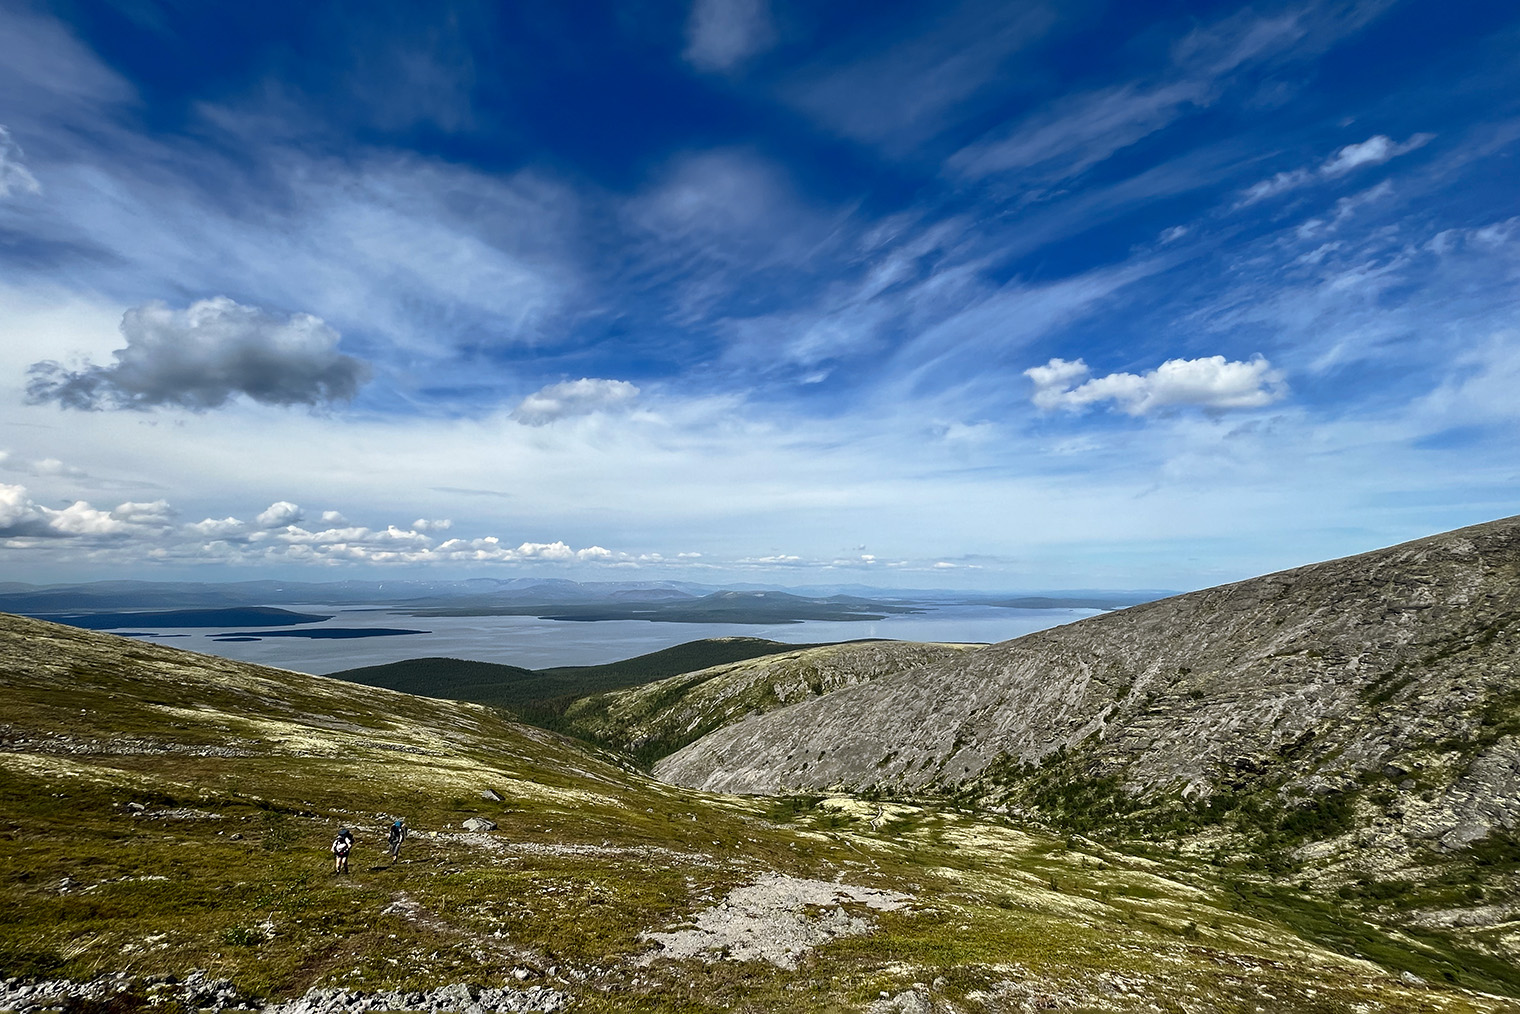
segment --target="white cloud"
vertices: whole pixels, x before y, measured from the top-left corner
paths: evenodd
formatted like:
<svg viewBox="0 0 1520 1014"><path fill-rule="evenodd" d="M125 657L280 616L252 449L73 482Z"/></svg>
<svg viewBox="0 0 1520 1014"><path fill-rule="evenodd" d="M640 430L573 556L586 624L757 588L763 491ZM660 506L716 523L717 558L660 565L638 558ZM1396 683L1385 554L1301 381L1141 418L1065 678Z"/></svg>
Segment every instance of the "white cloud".
<svg viewBox="0 0 1520 1014"><path fill-rule="evenodd" d="M559 563L582 562L622 562L626 556L595 545L577 551L563 541L548 543L523 542L515 548L504 545L497 536L474 539L451 539L436 547L429 555L434 559L455 562L486 562L509 563L528 561L546 561Z"/></svg>
<svg viewBox="0 0 1520 1014"><path fill-rule="evenodd" d="M1214 411L1263 407L1281 399L1287 393L1283 376L1261 357L1246 362L1228 361L1222 355L1189 360L1174 359L1145 374L1115 373L1086 380L1076 387L1071 386L1091 373L1082 359L1070 362L1060 359L1024 371L1036 385L1032 401L1045 412L1060 409L1078 411L1103 402L1113 402L1128 415L1139 416L1175 407L1192 406Z"/></svg>
<svg viewBox="0 0 1520 1014"><path fill-rule="evenodd" d="M1419 132L1400 145L1384 135L1376 135L1363 142L1347 145L1339 149L1313 170L1302 168L1281 172L1244 190L1235 207L1244 207L1306 185L1320 178L1334 179L1366 166L1382 164L1393 158L1422 147L1434 138L1433 134Z"/></svg>
<svg viewBox="0 0 1520 1014"><path fill-rule="evenodd" d="M448 519L430 519L420 518L413 521L411 526L413 530L420 532L430 532L447 530L452 527L452 521Z"/></svg>
<svg viewBox="0 0 1520 1014"><path fill-rule="evenodd" d="M324 524L333 525L347 525L348 521L344 515L339 511L333 510L327 510L322 512L320 519Z"/></svg>
<svg viewBox="0 0 1520 1014"><path fill-rule="evenodd" d="M1242 194L1237 206L1247 206L1299 187L1313 179L1313 174L1306 170L1298 169L1278 173L1247 188Z"/></svg>
<svg viewBox="0 0 1520 1014"><path fill-rule="evenodd" d="M1075 175L1176 120L1190 106L1201 106L1209 100L1209 89L1200 81L1183 81L1150 88L1140 88L1133 84L1066 98L1007 133L964 149L949 160L949 165L965 176L976 177L1018 169L1042 168L1042 174L1057 178Z"/></svg>
<svg viewBox="0 0 1520 1014"><path fill-rule="evenodd" d="M0 451L0 469L41 477L57 477L80 478L85 475L84 470L66 463L57 458L51 457L34 460L26 460L18 458L8 451Z"/></svg>
<svg viewBox="0 0 1520 1014"><path fill-rule="evenodd" d="M245 533L248 527L243 521L230 516L220 520L209 518L186 526L187 531L197 536L209 538L224 538Z"/></svg>
<svg viewBox="0 0 1520 1014"><path fill-rule="evenodd" d="M123 503L111 510L96 509L87 501L77 500L64 509L54 509L35 503L24 486L0 484L0 539L120 536L132 534L160 534L168 530L175 512L166 501Z"/></svg>
<svg viewBox="0 0 1520 1014"><path fill-rule="evenodd" d="M29 536L39 536L49 534L47 522L40 508L29 498L27 489L23 486L0 483L0 538L11 538Z"/></svg>
<svg viewBox="0 0 1520 1014"><path fill-rule="evenodd" d="M694 0L687 26L687 46L683 54L688 61L702 70L715 71L726 70L765 49L774 41L775 35L766 0Z"/></svg>
<svg viewBox="0 0 1520 1014"><path fill-rule="evenodd" d="M38 181L23 162L23 152L13 139L5 126L0 125L0 199L8 198L15 194L39 195L42 189Z"/></svg>
<svg viewBox="0 0 1520 1014"><path fill-rule="evenodd" d="M1320 166L1318 171L1322 175L1332 177L1343 175L1364 166L1377 165L1423 146L1434 138L1434 134L1418 133L1402 144L1397 144L1385 135L1376 135L1363 142L1347 145L1340 149Z"/></svg>
<svg viewBox="0 0 1520 1014"><path fill-rule="evenodd" d="M279 528L297 524L304 519L304 513L300 507L294 503L287 501L278 501L256 516L255 522L260 528L267 529Z"/></svg>
<svg viewBox="0 0 1520 1014"><path fill-rule="evenodd" d="M549 385L523 399L513 411L512 418L521 423L532 426L543 426L563 418L623 410L630 407L640 390L634 385L625 381L588 378Z"/></svg>
<svg viewBox="0 0 1520 1014"><path fill-rule="evenodd" d="M318 406L351 399L370 371L365 363L336 351L340 336L319 318L301 312L284 317L218 297L192 303L186 310L176 311L157 301L127 311L120 325L128 346L113 353L116 363L71 371L51 360L32 365L27 395L34 402L57 401L62 407L89 410L174 406L198 411L221 406L238 393L264 404Z"/></svg>
<svg viewBox="0 0 1520 1014"><path fill-rule="evenodd" d="M1090 370L1083 360L1067 361L1060 358L1052 358L1046 365L1029 368L1024 374L1036 383L1033 400L1037 407L1048 410L1060 407L1065 393L1073 383L1090 375Z"/></svg>
<svg viewBox="0 0 1520 1014"><path fill-rule="evenodd" d="M904 151L953 124L975 107L978 94L998 82L1006 61L1046 34L1058 19L1047 4L992 4L963 2L920 7L920 22L891 44L864 53L849 40L788 81L782 90L788 100L826 126L846 136Z"/></svg>
<svg viewBox="0 0 1520 1014"><path fill-rule="evenodd" d="M93 508L88 502L80 500L60 511L43 510L48 517L48 524L58 533L75 536L92 536L124 534L131 528L127 522L114 516L112 512Z"/></svg>
<svg viewBox="0 0 1520 1014"><path fill-rule="evenodd" d="M166 526L172 523L176 513L167 501L162 499L152 502L127 502L120 505L111 512L113 518L130 525Z"/></svg>

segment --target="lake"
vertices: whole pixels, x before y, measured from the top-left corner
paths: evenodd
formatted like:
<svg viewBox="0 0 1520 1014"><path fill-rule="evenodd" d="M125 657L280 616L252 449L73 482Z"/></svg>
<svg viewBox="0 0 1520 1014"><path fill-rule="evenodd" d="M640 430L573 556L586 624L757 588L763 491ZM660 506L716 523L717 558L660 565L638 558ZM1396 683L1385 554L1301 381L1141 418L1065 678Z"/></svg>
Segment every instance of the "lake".
<svg viewBox="0 0 1520 1014"><path fill-rule="evenodd" d="M727 636L761 637L788 643L809 643L878 638L918 641L997 642L1097 614L1095 609L1014 609L984 606L956 606L868 621L806 621L788 624L678 623L630 620L563 622L521 616L415 617L383 608L301 604L299 611L334 614L331 620L284 630L320 630L328 628L408 628L429 631L419 634L312 640L303 637L261 636L269 631L242 629L169 628L138 636L140 640L248 662L317 674L420 657L448 657L509 664L530 668L600 664L636 656L693 640ZM252 639L219 642L213 638L233 632L250 634Z"/></svg>

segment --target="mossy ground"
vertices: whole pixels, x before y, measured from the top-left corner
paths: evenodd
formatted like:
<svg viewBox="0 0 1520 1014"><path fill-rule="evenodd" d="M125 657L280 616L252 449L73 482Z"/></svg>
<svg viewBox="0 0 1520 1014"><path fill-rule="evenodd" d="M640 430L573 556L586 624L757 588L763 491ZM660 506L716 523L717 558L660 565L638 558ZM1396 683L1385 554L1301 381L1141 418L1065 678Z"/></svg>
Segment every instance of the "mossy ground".
<svg viewBox="0 0 1520 1014"><path fill-rule="evenodd" d="M0 960L4 973L86 979L103 972L180 975L201 967L259 997L288 997L314 985L419 989L459 980L499 986L519 969L573 995L576 1011L856 1011L922 983L963 1011L1014 1009L1047 999L1091 1011L1484 1011L1516 1008L1437 978L1427 987L1402 982L1393 963L1349 959L1314 943L1271 905L1248 903L1208 866L1025 829L987 812L841 796L776 799L712 797L655 783L616 758L514 723L487 708L420 699L17 621L3 621L0 643ZM660 958L641 934L680 926L736 888L767 872L891 889L914 899L905 912L867 912L875 931L824 943L789 971L759 962ZM359 832L349 876L333 876L328 846L339 825ZM415 830L396 865L383 855L383 827L399 815ZM466 834L459 823L478 814L498 823L495 833Z"/></svg>

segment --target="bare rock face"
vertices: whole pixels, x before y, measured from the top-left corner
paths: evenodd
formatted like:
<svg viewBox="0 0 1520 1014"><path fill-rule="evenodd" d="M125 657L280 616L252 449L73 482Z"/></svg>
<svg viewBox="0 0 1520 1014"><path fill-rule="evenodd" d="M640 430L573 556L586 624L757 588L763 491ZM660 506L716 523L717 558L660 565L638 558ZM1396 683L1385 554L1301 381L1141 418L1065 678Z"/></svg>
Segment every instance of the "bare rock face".
<svg viewBox="0 0 1520 1014"><path fill-rule="evenodd" d="M972 645L877 641L817 646L712 667L621 690L590 696L573 703L565 714L578 734L648 756L663 756L719 728L745 718L923 666L942 663L969 653Z"/></svg>
<svg viewBox="0 0 1520 1014"><path fill-rule="evenodd" d="M1510 518L1386 549L1153 602L1033 634L746 719L712 733L660 762L654 770L665 780L713 791L768 793L829 788L972 792L986 801L998 797L998 775L1061 756L1088 772L1117 775L1131 795L1201 798L1269 774L1285 793L1305 797L1342 792L1375 776L1408 791L1396 835L1459 846L1520 823L1520 520Z"/></svg>

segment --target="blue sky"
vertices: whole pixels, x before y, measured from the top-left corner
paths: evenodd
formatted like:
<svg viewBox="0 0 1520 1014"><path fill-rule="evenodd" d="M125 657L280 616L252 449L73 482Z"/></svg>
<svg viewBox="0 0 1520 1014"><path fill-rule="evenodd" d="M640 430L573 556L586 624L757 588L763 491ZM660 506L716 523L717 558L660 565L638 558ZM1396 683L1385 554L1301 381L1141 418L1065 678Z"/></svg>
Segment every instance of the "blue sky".
<svg viewBox="0 0 1520 1014"><path fill-rule="evenodd" d="M1520 513L1520 318L1520 10L1501 2L795 4L764 0L583 4L174 4L6 4L0 14L0 560L6 580L527 576L985 588L1198 587Z"/></svg>

